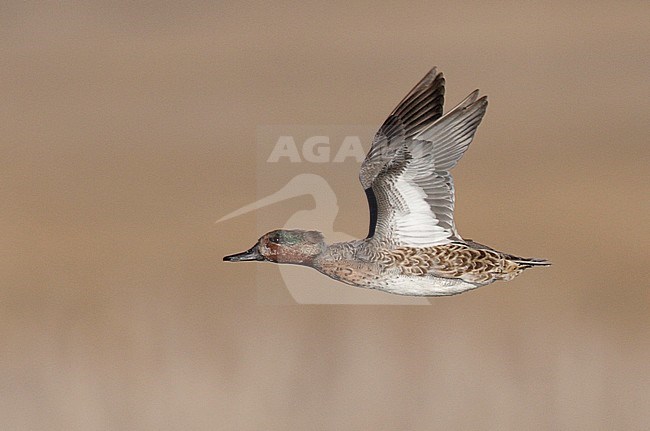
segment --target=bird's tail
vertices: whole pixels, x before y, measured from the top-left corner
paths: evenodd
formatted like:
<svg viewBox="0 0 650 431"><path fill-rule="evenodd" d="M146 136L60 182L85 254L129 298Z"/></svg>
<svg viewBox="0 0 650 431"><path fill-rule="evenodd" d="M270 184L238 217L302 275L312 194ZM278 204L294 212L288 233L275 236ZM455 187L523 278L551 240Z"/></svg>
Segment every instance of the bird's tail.
<svg viewBox="0 0 650 431"><path fill-rule="evenodd" d="M550 266L551 262L545 259L535 258L528 258L514 257L510 260L525 268L533 267L538 266Z"/></svg>

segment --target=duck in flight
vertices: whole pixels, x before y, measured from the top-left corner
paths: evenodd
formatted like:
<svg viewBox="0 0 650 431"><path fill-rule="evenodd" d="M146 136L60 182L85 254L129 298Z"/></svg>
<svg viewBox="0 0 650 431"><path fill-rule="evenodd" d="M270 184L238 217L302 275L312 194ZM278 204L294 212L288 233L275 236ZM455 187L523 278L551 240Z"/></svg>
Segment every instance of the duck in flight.
<svg viewBox="0 0 650 431"><path fill-rule="evenodd" d="M443 116L445 78L434 67L408 94L388 117L375 136L370 149L361 167L359 177L366 194L370 211L369 235L364 239L326 245L323 235L317 231L293 230L275 230L263 235L248 251L224 257L224 262L261 261L309 266L334 279L353 286L379 290L395 294L417 296L437 296L457 294L498 281L509 281L530 267L551 265L547 260L521 257L501 252L460 236L454 222L454 185L450 172L468 148L487 109L487 98L475 91Z"/></svg>

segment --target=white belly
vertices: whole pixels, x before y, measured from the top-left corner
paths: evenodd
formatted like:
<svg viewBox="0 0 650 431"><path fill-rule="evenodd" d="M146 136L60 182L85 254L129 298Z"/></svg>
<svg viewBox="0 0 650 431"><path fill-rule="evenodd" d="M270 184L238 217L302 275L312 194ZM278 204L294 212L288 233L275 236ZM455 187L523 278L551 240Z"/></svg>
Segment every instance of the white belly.
<svg viewBox="0 0 650 431"><path fill-rule="evenodd" d="M485 284L475 284L466 282L460 279L441 278L432 276L407 276L403 275L392 279L388 282L376 287L379 291L380 290L395 294L415 296L444 296L457 294L483 286Z"/></svg>

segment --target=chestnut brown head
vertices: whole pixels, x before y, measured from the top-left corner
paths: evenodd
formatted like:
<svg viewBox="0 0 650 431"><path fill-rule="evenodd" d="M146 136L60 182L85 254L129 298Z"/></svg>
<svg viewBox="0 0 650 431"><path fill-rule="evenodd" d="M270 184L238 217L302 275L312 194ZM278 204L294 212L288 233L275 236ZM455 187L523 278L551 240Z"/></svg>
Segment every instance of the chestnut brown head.
<svg viewBox="0 0 650 431"><path fill-rule="evenodd" d="M315 231L293 230L274 230L262 236L255 245L248 250L244 252L224 257L223 261L269 261L277 263L286 263L306 265L310 265L315 257L322 253L326 247L322 233Z"/></svg>

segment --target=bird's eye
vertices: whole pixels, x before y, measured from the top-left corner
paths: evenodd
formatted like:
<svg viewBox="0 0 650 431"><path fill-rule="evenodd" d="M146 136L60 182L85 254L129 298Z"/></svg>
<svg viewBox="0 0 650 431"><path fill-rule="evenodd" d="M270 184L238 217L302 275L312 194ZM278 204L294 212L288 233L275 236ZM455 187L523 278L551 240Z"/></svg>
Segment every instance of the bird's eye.
<svg viewBox="0 0 650 431"><path fill-rule="evenodd" d="M270 242L277 244L279 244L280 243L280 239L278 235L274 235L269 238Z"/></svg>

